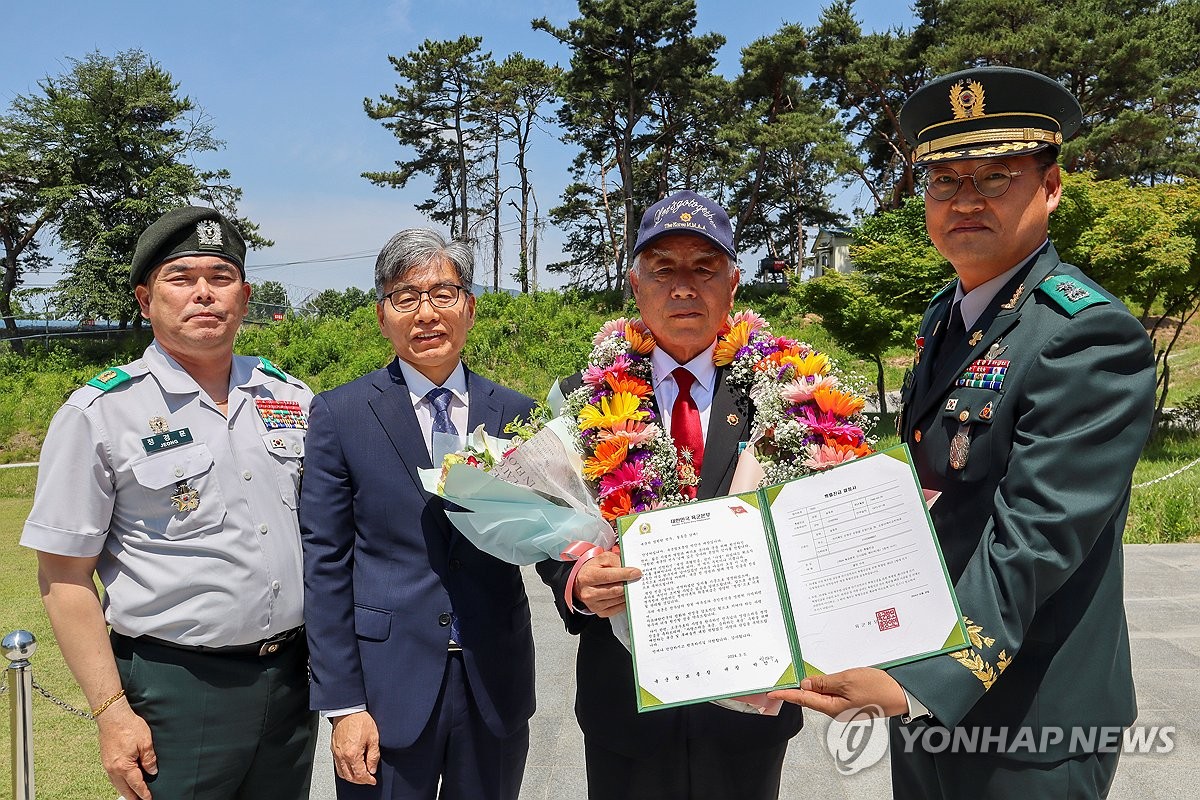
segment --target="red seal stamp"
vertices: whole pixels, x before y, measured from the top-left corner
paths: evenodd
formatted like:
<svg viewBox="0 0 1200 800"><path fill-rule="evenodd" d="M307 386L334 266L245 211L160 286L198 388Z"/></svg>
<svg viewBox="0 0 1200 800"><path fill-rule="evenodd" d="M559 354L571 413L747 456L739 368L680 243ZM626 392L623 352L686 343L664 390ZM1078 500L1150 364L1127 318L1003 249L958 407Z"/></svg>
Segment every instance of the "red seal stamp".
<svg viewBox="0 0 1200 800"><path fill-rule="evenodd" d="M900 627L898 616L895 607L876 611L876 619L878 630L882 631Z"/></svg>

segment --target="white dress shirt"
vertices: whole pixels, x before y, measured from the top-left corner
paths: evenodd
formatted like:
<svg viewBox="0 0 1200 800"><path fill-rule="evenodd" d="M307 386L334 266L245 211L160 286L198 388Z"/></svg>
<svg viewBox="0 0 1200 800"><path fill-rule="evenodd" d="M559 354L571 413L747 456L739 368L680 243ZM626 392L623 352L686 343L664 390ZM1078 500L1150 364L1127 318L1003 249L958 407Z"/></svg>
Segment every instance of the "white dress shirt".
<svg viewBox="0 0 1200 800"><path fill-rule="evenodd" d="M685 364L679 364L659 346L651 352L651 361L653 389L660 413L660 421L663 429L669 433L671 429L671 412L680 390L671 372L683 365L695 378L689 392L699 412L703 437L706 443L711 408L717 375L713 359L715 342Z"/></svg>

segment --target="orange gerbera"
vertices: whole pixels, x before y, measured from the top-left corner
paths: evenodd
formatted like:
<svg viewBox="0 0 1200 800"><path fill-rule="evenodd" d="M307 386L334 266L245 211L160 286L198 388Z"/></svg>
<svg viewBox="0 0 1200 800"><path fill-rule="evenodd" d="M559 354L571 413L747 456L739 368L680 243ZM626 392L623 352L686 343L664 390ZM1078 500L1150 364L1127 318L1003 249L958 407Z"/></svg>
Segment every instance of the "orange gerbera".
<svg viewBox="0 0 1200 800"><path fill-rule="evenodd" d="M644 420L648 415L647 411L639 409L641 399L627 392L617 392L611 397L600 398L600 407L590 404L584 407L579 413L579 427L581 431L599 427L606 428L631 420L637 421Z"/></svg>
<svg viewBox="0 0 1200 800"><path fill-rule="evenodd" d="M713 361L716 366L725 366L732 363L738 351L748 344L752 331L750 322L744 321L733 326L723 337L719 339L713 354Z"/></svg>
<svg viewBox="0 0 1200 800"><path fill-rule="evenodd" d="M769 354L755 365L756 370L763 371L778 372L788 366L798 366L805 357L798 345L782 349Z"/></svg>
<svg viewBox="0 0 1200 800"><path fill-rule="evenodd" d="M870 455L873 451L866 441L861 441L856 444L827 436L824 436L824 442L825 446L831 447L836 451L844 456L859 457Z"/></svg>
<svg viewBox="0 0 1200 800"><path fill-rule="evenodd" d="M584 464L583 473L586 478L595 480L611 472L624 462L628 452L629 440L621 435L597 443L592 455Z"/></svg>
<svg viewBox="0 0 1200 800"><path fill-rule="evenodd" d="M632 351L642 355L647 355L652 352L656 344L653 335L645 325L639 320L632 320L626 325L625 336Z"/></svg>
<svg viewBox="0 0 1200 800"><path fill-rule="evenodd" d="M812 398L823 412L830 413L842 418L847 418L861 411L865 405L864 398L846 393L836 388L825 386L815 388Z"/></svg>
<svg viewBox="0 0 1200 800"><path fill-rule="evenodd" d="M622 371L607 374L604 379L614 393L624 392L642 398L651 392L652 388L648 382Z"/></svg>
<svg viewBox="0 0 1200 800"><path fill-rule="evenodd" d="M628 514L632 511L632 504L630 492L627 488L622 488L604 498L600 504L602 516L609 521Z"/></svg>

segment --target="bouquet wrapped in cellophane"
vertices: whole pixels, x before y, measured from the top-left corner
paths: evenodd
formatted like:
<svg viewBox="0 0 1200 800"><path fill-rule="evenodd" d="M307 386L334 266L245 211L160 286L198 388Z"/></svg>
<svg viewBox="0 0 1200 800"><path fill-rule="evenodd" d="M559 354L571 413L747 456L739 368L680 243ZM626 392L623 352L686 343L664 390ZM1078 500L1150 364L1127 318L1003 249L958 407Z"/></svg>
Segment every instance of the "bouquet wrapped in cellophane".
<svg viewBox="0 0 1200 800"><path fill-rule="evenodd" d="M507 563L524 566L550 558L569 561L594 546L609 550L615 542L615 531L603 517L592 491L581 477L581 460L573 445L567 421L560 417L544 422L537 416L533 423L517 426L519 433L512 440L488 436L480 426L468 436L465 448L445 453L440 468L420 471L425 490L439 495L465 510L446 510L450 521L479 549ZM435 434L434 454L446 451L442 434Z"/></svg>

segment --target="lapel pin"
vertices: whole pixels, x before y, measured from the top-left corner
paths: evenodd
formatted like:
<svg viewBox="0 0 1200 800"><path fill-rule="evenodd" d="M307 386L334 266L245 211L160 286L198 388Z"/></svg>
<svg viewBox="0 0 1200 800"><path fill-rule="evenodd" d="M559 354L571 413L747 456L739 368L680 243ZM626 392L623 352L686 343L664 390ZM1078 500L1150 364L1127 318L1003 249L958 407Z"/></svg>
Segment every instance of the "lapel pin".
<svg viewBox="0 0 1200 800"><path fill-rule="evenodd" d="M727 419L727 423L731 426L737 425L739 421L739 418L737 414L729 414L726 419Z"/></svg>
<svg viewBox="0 0 1200 800"><path fill-rule="evenodd" d="M982 340L983 336L982 330L975 330L969 340L970 346L975 347Z"/></svg>
<svg viewBox="0 0 1200 800"><path fill-rule="evenodd" d="M1011 298L1005 303L1001 305L1001 308L1007 310L1011 310L1015 309L1016 305L1024 290L1023 283L1017 287L1017 288Z"/></svg>
<svg viewBox="0 0 1200 800"><path fill-rule="evenodd" d="M169 432L169 427L165 418L161 416L150 417L148 423L150 431L155 434L160 434Z"/></svg>

